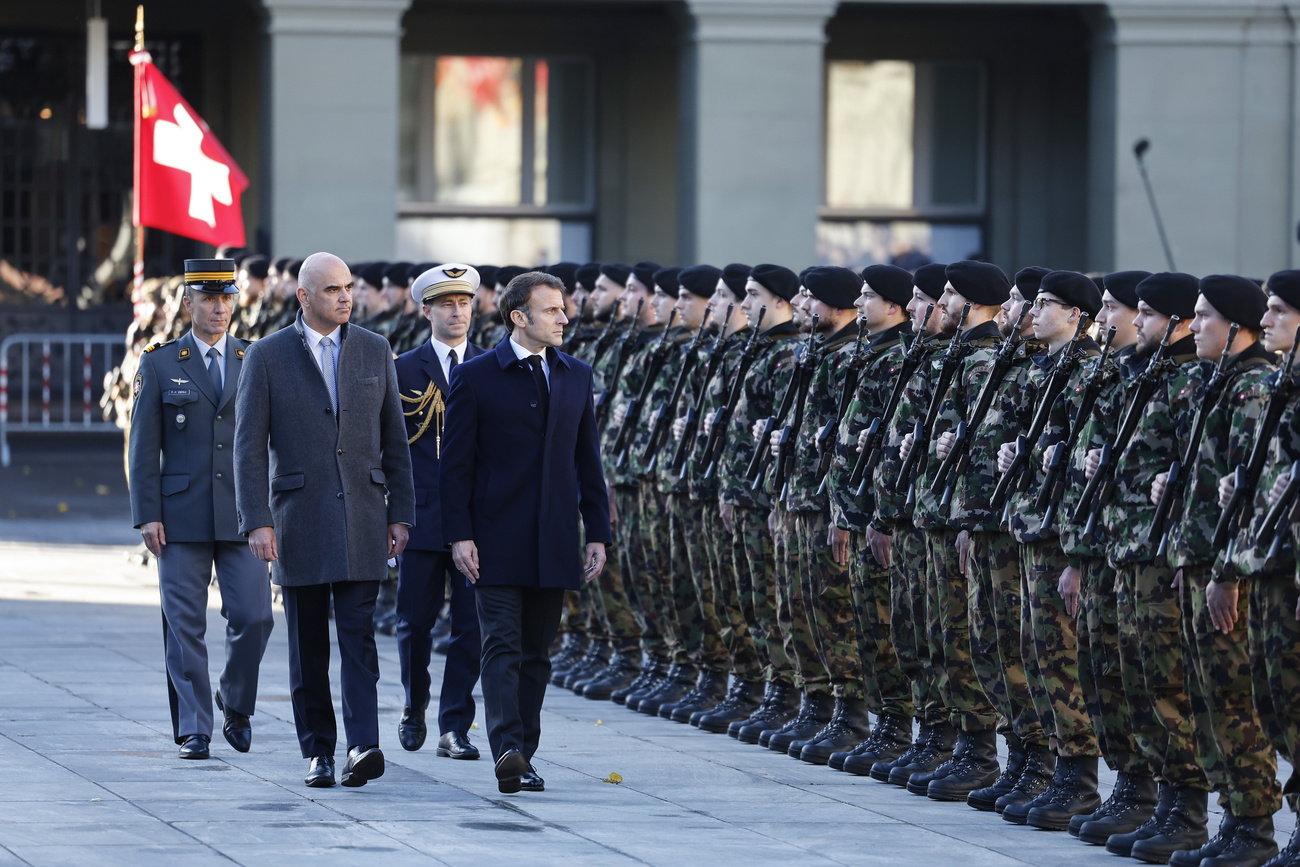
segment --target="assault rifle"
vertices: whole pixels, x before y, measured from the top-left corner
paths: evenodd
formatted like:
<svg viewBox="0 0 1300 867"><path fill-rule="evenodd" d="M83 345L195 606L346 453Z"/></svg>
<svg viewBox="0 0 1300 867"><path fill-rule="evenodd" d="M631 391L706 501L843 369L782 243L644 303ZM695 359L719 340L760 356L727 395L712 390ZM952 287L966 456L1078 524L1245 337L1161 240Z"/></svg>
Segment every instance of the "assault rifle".
<svg viewBox="0 0 1300 867"><path fill-rule="evenodd" d="M572 344L581 328L582 318L588 298L584 297L578 304L575 316L573 327L565 338L561 347L561 351L571 354Z"/></svg>
<svg viewBox="0 0 1300 867"><path fill-rule="evenodd" d="M956 331L947 347L933 393L924 418L916 422L913 429L913 440L911 448L900 471L897 487L907 491L907 504L914 504L916 479L924 469L929 440L945 395L959 364L970 348L959 340L972 305L968 301L963 308Z"/></svg>
<svg viewBox="0 0 1300 867"><path fill-rule="evenodd" d="M1300 518L1300 461L1296 461L1291 464L1288 481L1280 497L1266 515L1256 539L1257 546L1262 547L1267 543L1268 549L1265 564L1266 569L1272 568L1274 564L1284 537L1278 530L1284 513L1288 524L1295 524Z"/></svg>
<svg viewBox="0 0 1300 867"><path fill-rule="evenodd" d="M817 491L819 496L824 493L827 485L827 479L833 456L834 442L841 422L853 398L857 393L863 362L861 351L865 325L865 321L858 316L857 331L853 353L846 367L840 402L834 418L828 421L819 429L815 438L815 443L819 457L817 476L819 483Z"/></svg>
<svg viewBox="0 0 1300 867"><path fill-rule="evenodd" d="M779 426L784 426L787 418L792 410L801 390L806 391L806 385L802 385L805 369L815 341L819 316L813 315L807 344L795 364L785 392L776 414L767 418L746 473L746 478L751 484L751 490L758 491L762 488L765 473L771 458L770 440L772 432Z"/></svg>
<svg viewBox="0 0 1300 867"><path fill-rule="evenodd" d="M669 398L660 404L656 411L650 435L642 454L642 462L646 465L648 475L653 473L658 461L658 456L673 420L670 415L680 399L685 387L698 359L698 351L709 321L709 316L706 312L693 340L686 348L674 387ZM720 343L723 337L720 333L718 339Z"/></svg>
<svg viewBox="0 0 1300 867"><path fill-rule="evenodd" d="M750 335L737 367L737 374L726 404L714 416L702 458L705 468L701 481L710 481L716 473L717 464L726 440L726 430L743 391L745 377L757 354L758 345L756 341L761 331L761 324L766 312L766 305L760 309L757 323Z"/></svg>
<svg viewBox="0 0 1300 867"><path fill-rule="evenodd" d="M622 299L617 299L615 303L608 322L598 338L593 352L592 367L596 367L615 338L614 330L622 307Z"/></svg>
<svg viewBox="0 0 1300 867"><path fill-rule="evenodd" d="M639 423L641 413L653 390L659 373L665 363L672 346L668 342L678 311L674 307L670 313L668 321L649 355L644 376L638 394L628 403L621 427L615 439L613 449L616 459L615 468L620 471L627 462L629 448Z"/></svg>
<svg viewBox="0 0 1300 867"><path fill-rule="evenodd" d="M730 303L723 325L723 329L709 354L700 390L695 402L689 407L685 416L685 428L672 459L670 470L674 475L680 476L684 471L686 460L694 445L699 428L700 415L707 396L708 387L720 365L725 351L725 329L735 305ZM760 310L760 324L766 309Z"/></svg>
<svg viewBox="0 0 1300 867"><path fill-rule="evenodd" d="M616 390L624 368L635 342L635 337L639 333L640 315L643 307L644 299L637 301L637 307L630 326L623 336L618 349L614 368L604 390L594 404L598 428L603 430L610 400Z"/></svg>

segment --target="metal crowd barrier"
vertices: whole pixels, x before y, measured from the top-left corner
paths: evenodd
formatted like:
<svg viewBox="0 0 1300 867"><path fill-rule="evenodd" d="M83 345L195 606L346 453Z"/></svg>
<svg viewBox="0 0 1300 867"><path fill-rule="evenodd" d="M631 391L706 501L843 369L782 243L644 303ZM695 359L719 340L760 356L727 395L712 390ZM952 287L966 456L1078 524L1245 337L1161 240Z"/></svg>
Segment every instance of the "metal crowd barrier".
<svg viewBox="0 0 1300 867"><path fill-rule="evenodd" d="M119 428L112 420L103 420L98 408L99 398L103 391L105 374L122 361L126 349L123 337L111 334L14 334L0 342L0 465L10 466L11 456L8 435L12 432L44 432L55 433L115 431ZM34 375L33 350L40 350L40 378ZM72 395L80 385L80 414L76 413ZM33 394L38 388L40 394L38 414ZM99 364L95 357L94 347L102 347ZM18 353L17 365L11 364L11 354ZM11 402L11 392L21 396ZM80 361L79 369L74 359L77 355Z"/></svg>

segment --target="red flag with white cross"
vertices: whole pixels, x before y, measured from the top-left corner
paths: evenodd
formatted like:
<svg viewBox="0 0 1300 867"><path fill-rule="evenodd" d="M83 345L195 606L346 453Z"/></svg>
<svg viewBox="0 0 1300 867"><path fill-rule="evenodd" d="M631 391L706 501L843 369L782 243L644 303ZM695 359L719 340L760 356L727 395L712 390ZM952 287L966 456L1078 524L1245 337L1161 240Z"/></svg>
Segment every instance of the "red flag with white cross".
<svg viewBox="0 0 1300 867"><path fill-rule="evenodd" d="M153 227L218 246L225 244L243 246L246 240L239 198L250 182L207 125L151 61L148 51L139 50L130 54L135 70L135 194L133 221L136 226Z"/></svg>

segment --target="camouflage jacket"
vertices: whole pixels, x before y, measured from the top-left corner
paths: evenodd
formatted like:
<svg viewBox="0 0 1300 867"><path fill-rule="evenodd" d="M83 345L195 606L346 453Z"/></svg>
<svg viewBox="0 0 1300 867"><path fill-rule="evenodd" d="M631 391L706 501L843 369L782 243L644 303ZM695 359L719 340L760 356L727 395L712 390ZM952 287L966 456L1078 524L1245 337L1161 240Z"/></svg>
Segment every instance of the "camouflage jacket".
<svg viewBox="0 0 1300 867"><path fill-rule="evenodd" d="M676 474L671 467L677 444L672 435L671 428L676 419L684 416L698 393L710 352L717 339L716 329L708 328L699 343L695 345L695 333L689 333L675 354L674 369L668 389L662 400L647 409L647 427L652 430L654 420L651 416L657 410L663 409L667 416L666 425L654 468L654 476L659 489L666 493L692 493L692 486L689 473ZM682 383L682 390L675 405L667 404L681 376L683 366L689 362L690 366Z"/></svg>
<svg viewBox="0 0 1300 867"><path fill-rule="evenodd" d="M702 419L721 409L726 403L737 372L751 330L747 327L726 337L717 368L708 382L704 380L709 355L714 346L705 346L692 378L688 383L678 410L678 418L684 415L699 401L701 389L705 394L699 413L697 431L684 467L684 475L688 478L692 500L717 500L719 493L719 484L716 476L707 480L703 479L705 468L701 462L706 443L702 431ZM661 463L670 462L677 449L677 443L672 440L661 456Z"/></svg>
<svg viewBox="0 0 1300 867"><path fill-rule="evenodd" d="M1101 520L1109 535L1108 559L1115 566L1153 561L1159 540L1147 541L1156 508L1150 499L1152 483L1156 475L1166 470L1173 459L1183 452L1193 410L1191 381L1203 363L1196 358L1193 339L1190 335L1170 346L1159 386L1144 407L1134 434L1116 461L1114 475L1114 493L1101 511ZM1111 406L1110 412L1119 418L1126 409L1127 400Z"/></svg>
<svg viewBox="0 0 1300 867"><path fill-rule="evenodd" d="M989 321L968 329L957 338L964 346L965 353L940 404L938 414L926 448L925 472L918 474L916 485L916 506L913 516L914 523L921 528L973 529L982 517L974 511L978 504L959 507L955 493L952 511L944 516L939 507L942 491L934 492L931 487L942 462L937 455L937 443L944 433L956 430L957 426L968 414L985 380L998 345L1002 339L996 322ZM981 464L976 459L976 451L972 449L972 468ZM936 368L935 378L940 374Z"/></svg>
<svg viewBox="0 0 1300 867"><path fill-rule="evenodd" d="M767 329L760 337L763 346L741 384L740 396L727 429L716 473L721 501L730 505L765 509L770 507L771 499L762 491L753 491L746 474L755 449L752 431L755 422L767 419L776 412L778 402L793 370L801 344L796 340L800 335L798 327L791 321Z"/></svg>
<svg viewBox="0 0 1300 867"><path fill-rule="evenodd" d="M654 413L669 400L684 359L684 353L694 335L691 331L681 326L675 326L666 333L664 360L657 373L639 413L636 425L628 441L628 455L625 468L630 468L633 474L644 482L649 479L648 462L644 455L651 433ZM640 360L639 372L643 383L659 341L656 337L644 350L644 358ZM656 473L653 483L664 493L686 493L686 485L674 483L664 486ZM640 392L624 393L630 399L638 397ZM661 327L658 334L665 335Z"/></svg>
<svg viewBox="0 0 1300 867"><path fill-rule="evenodd" d="M875 496L871 485L867 485L862 500L856 497L856 485L850 486L848 480L858 459L857 441L860 433L885 411L894 390L905 346L912 338L911 325L909 321L874 334L863 350L862 366L857 387L840 422L834 442L834 450L827 481L827 489L832 520L840 528L860 533L864 531L875 509Z"/></svg>
<svg viewBox="0 0 1300 867"><path fill-rule="evenodd" d="M1208 409L1203 433L1192 468L1182 468L1188 473L1182 516L1170 513L1166 525L1169 535L1165 558L1172 568L1211 565L1217 556L1211 542L1221 511L1218 504L1218 481L1239 463L1245 463L1254 435L1257 419L1239 412L1248 400L1247 394L1256 391L1275 368L1275 359L1258 342L1227 362L1229 378L1219 399ZM1193 411L1203 402L1208 376L1201 375L1193 383Z"/></svg>
<svg viewBox="0 0 1300 867"><path fill-rule="evenodd" d="M820 462L816 441L819 430L826 424L836 425L843 395L844 382L854 354L857 325L852 324L831 335L817 351L817 361L811 379L800 422L793 444L787 477L785 506L792 511L830 511L828 493L817 494L820 483L818 470ZM782 492L772 491L773 496L780 496Z"/></svg>
<svg viewBox="0 0 1300 867"><path fill-rule="evenodd" d="M608 388L613 389L606 400L607 408L601 435L601 455L607 484L623 486L639 486L639 480L632 472L630 462L621 469L616 469L617 456L614 451L614 442L618 435L619 427L612 422L618 406L631 400L639 394L651 348L654 344L663 327L652 327L638 331L635 335L627 334L609 350L601 361L602 374L599 378L604 382L611 382ZM624 351L628 354L617 382L612 382L619 354ZM631 343L623 345L630 336Z"/></svg>
<svg viewBox="0 0 1300 867"><path fill-rule="evenodd" d="M912 525L914 505L907 503L907 485L899 483L903 461L900 454L900 445L903 439L925 415L950 338L941 334L924 337L923 355L919 365L907 384L884 441L881 458L876 467L869 488L872 492L875 505L870 521L871 526L879 532L892 534L895 525Z"/></svg>

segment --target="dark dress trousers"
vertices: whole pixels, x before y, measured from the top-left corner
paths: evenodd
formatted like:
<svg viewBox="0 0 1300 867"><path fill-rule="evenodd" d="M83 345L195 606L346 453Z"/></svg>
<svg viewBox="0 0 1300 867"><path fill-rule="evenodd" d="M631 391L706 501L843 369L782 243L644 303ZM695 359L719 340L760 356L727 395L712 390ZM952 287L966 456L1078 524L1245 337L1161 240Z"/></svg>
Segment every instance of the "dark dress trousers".
<svg viewBox="0 0 1300 867"><path fill-rule="evenodd" d="M335 754L336 732L329 678L329 604L332 595L341 665L342 708L348 747L378 745L377 691L379 672L372 617L379 581L387 576L387 528L390 523L415 523L409 452L391 352L386 339L356 326L342 325L332 336L339 340L337 371L338 415L334 413L328 387L305 338L301 313L293 325L258 341L247 351L238 403L235 468L239 531L246 536L259 527L274 527L279 557L272 565L272 581L283 588L289 641L291 699L303 757Z"/></svg>
<svg viewBox="0 0 1300 867"><path fill-rule="evenodd" d="M440 469L443 537L449 542L473 539L478 549L480 577L475 587L483 643L481 676L490 745L495 758L513 747L530 760L537 748L540 731L540 711L551 669L547 651L558 627L564 589L578 589L582 570L581 538L574 514L581 514L586 541L610 543L607 491L603 479L592 394L591 367L566 354L549 349L549 399L540 393L530 367L517 359L508 339L494 350L457 367L453 377Z"/></svg>
<svg viewBox="0 0 1300 867"><path fill-rule="evenodd" d="M237 529L233 461L236 414L235 400L247 343L228 336L222 392L218 394L205 364L208 347L190 333L143 354L133 385L134 401L129 443L130 490L134 527L162 521L166 544L157 560L173 735L179 744L190 734L213 734L213 702L206 645L208 587L215 566L226 625L226 662L218 684L225 706L251 716L255 708L259 668L273 625L267 566L255 558Z"/></svg>
<svg viewBox="0 0 1300 867"><path fill-rule="evenodd" d="M453 566L449 546L442 535L439 478L440 449L437 417L430 420L431 407L421 411L409 399L421 400L433 388L444 402L450 390L433 345L426 339L420 346L398 357L395 364L399 387L407 399L406 420L408 439L426 430L410 444L415 497L416 521L405 552L399 560L396 638L407 707L422 709L429 703L431 682L429 671L432 649L430 634L445 597L448 582L451 588L451 631L438 709L439 734L456 731L465 735L474 719L476 707L472 692L480 674L481 637L472 586ZM467 342L457 351L464 352L461 363L483 354L484 350Z"/></svg>

